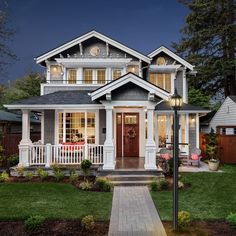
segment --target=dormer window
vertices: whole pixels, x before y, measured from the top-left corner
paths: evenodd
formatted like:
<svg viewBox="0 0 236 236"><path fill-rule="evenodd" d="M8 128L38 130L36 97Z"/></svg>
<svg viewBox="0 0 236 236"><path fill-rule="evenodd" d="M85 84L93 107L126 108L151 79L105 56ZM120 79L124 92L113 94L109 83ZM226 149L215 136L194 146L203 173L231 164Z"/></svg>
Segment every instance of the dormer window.
<svg viewBox="0 0 236 236"><path fill-rule="evenodd" d="M164 73L150 72L150 82L159 87L169 92L171 92L171 73Z"/></svg>
<svg viewBox="0 0 236 236"><path fill-rule="evenodd" d="M139 75L139 66L137 65L128 65L127 67L127 71L130 72L135 73L133 74Z"/></svg>
<svg viewBox="0 0 236 236"><path fill-rule="evenodd" d="M159 65L166 65L166 61L164 57L158 57L156 61L156 64Z"/></svg>

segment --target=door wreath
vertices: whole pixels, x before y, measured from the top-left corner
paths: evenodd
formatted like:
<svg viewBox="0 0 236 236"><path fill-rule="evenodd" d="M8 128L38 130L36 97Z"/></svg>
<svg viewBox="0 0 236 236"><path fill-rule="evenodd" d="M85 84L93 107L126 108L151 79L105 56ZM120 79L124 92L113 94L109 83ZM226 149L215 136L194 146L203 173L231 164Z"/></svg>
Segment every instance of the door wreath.
<svg viewBox="0 0 236 236"><path fill-rule="evenodd" d="M128 131L128 136L131 140L131 138L135 138L136 137L136 133L134 128L130 128Z"/></svg>

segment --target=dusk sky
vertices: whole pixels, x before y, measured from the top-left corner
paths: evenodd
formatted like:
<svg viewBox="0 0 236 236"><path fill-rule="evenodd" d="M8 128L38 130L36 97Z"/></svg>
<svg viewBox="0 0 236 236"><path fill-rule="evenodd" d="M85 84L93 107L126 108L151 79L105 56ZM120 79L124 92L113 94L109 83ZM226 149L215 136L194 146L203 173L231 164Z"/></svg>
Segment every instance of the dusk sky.
<svg viewBox="0 0 236 236"><path fill-rule="evenodd" d="M13 80L18 78L31 71L42 71L42 67L35 64L34 59L37 56L93 29L105 34L143 53L148 53L162 44L168 47L171 47L171 42L179 40L180 36L179 30L183 27L187 11L186 7L174 0L96 0L0 0L7 3L7 9L9 13L9 26L16 31L13 40L10 46L18 58L7 70L7 75L4 80Z"/></svg>

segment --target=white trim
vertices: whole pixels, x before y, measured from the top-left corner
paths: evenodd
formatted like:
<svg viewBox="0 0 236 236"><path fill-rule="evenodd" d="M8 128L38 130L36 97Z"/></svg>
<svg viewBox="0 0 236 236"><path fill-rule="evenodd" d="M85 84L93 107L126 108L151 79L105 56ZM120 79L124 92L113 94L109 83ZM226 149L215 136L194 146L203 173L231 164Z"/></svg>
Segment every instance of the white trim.
<svg viewBox="0 0 236 236"><path fill-rule="evenodd" d="M151 65L149 66L150 70L150 72L156 71L159 72L167 72L171 71L175 72L177 70L182 66L178 64L174 65L170 64L172 65Z"/></svg>
<svg viewBox="0 0 236 236"><path fill-rule="evenodd" d="M186 67L185 67L182 72L184 74L182 75L183 81L183 102L185 103L189 102L187 100L187 86L186 71Z"/></svg>
<svg viewBox="0 0 236 236"><path fill-rule="evenodd" d="M41 141L44 145L44 112L41 112Z"/></svg>
<svg viewBox="0 0 236 236"><path fill-rule="evenodd" d="M150 58L126 46L104 35L93 30L93 31L88 32L88 33L81 36L50 51L36 58L36 63L40 63L57 54L61 53L61 52L66 50L92 37L95 37L113 46L126 52L131 55L136 57L148 63L150 63Z"/></svg>
<svg viewBox="0 0 236 236"><path fill-rule="evenodd" d="M189 114L185 114L185 137L186 141L184 142L188 143L187 150L186 151L188 156L189 154Z"/></svg>
<svg viewBox="0 0 236 236"><path fill-rule="evenodd" d="M169 100L170 94L167 92L144 80L134 74L130 73L128 73L128 74L102 87L91 93L91 95L92 101L93 101L106 94L111 92L112 91L127 83L131 82L145 89L151 93L153 93L165 100Z"/></svg>
<svg viewBox="0 0 236 236"><path fill-rule="evenodd" d="M195 67L188 62L171 51L165 47L163 46L162 46L148 54L148 56L152 58L161 52L163 52L170 56L171 57L185 66L189 69L191 70L195 69L193 68Z"/></svg>
<svg viewBox="0 0 236 236"><path fill-rule="evenodd" d="M199 115L197 112L196 117L196 148L199 148Z"/></svg>
<svg viewBox="0 0 236 236"><path fill-rule="evenodd" d="M192 114L201 113L206 114L212 111L208 110L187 110L181 111L182 110L178 111L178 113L183 114ZM173 114L173 111L171 110L165 110L159 111L161 110L155 110L155 111L158 115L165 114Z"/></svg>

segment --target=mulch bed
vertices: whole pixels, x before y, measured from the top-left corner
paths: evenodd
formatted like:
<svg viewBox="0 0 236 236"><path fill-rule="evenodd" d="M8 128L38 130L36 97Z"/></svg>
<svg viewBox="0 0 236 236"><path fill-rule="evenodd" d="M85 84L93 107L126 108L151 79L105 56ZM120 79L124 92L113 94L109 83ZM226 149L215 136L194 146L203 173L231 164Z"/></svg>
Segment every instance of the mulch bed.
<svg viewBox="0 0 236 236"><path fill-rule="evenodd" d="M236 229L233 229L230 225L223 221L215 220L217 221L192 221L189 227L185 231L179 232L173 232L172 227L172 222L167 221L163 221L164 227L168 236L231 236L236 235Z"/></svg>
<svg viewBox="0 0 236 236"><path fill-rule="evenodd" d="M24 223L21 221L1 221L0 224L0 235L3 236L42 236L46 235L61 236L92 236L90 235L97 236L103 236L108 234L109 224L109 222L100 221L95 223L95 227L91 232L87 232L82 229L81 225L79 220L46 220L40 228L34 232L27 232L24 227Z"/></svg>

